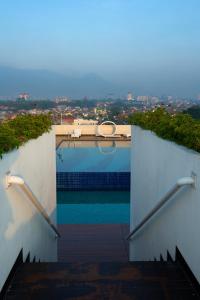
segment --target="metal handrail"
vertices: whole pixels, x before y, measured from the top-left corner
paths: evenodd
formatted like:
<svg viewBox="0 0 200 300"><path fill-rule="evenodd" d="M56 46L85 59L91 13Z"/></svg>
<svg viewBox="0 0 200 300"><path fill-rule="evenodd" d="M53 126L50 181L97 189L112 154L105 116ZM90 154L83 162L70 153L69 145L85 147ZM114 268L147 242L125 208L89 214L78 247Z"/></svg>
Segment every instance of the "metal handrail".
<svg viewBox="0 0 200 300"><path fill-rule="evenodd" d="M58 230L54 224L52 222L46 211L39 201L38 200L30 188L25 182L24 179L18 176L7 175L6 178L6 186L8 187L14 184L18 185L28 197L39 212L50 226L55 233L56 233L56 237L60 237L61 236Z"/></svg>
<svg viewBox="0 0 200 300"><path fill-rule="evenodd" d="M127 237L127 240L129 240L135 236L147 223L164 205L177 191L183 187L188 185L191 186L195 186L195 178L193 177L185 177L180 179L179 179L175 185L168 191L164 197L162 197L158 204L146 215L143 219L130 233Z"/></svg>

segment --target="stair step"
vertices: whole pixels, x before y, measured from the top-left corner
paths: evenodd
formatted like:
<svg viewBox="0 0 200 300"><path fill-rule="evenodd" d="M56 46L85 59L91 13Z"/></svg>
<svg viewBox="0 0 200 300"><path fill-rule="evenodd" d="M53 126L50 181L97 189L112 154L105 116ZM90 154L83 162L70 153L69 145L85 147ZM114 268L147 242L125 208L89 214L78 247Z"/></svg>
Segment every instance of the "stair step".
<svg viewBox="0 0 200 300"><path fill-rule="evenodd" d="M164 262L136 262L132 263L114 262L108 262L104 263L24 263L18 270L11 284L7 293L6 299L10 300L13 299L38 299L36 300L44 299L57 299L61 300L68 299L96 300L101 299L116 300L143 299L147 300L166 299L200 299L195 291L179 267L175 264Z"/></svg>
<svg viewBox="0 0 200 300"><path fill-rule="evenodd" d="M58 241L58 261L61 262L71 262L71 263L79 261L80 262L103 262L107 261L116 262L114 261L129 262L129 244L126 238L129 232L129 224L65 224L63 225L59 225L59 232L61 233L61 237Z"/></svg>

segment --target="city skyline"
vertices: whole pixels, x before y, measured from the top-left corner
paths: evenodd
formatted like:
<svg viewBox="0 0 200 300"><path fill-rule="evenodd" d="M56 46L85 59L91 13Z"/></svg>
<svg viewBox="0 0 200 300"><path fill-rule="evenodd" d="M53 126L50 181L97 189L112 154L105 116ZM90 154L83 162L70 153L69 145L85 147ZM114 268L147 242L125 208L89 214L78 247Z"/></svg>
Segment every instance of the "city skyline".
<svg viewBox="0 0 200 300"><path fill-rule="evenodd" d="M34 95L48 96L62 94L73 96L104 96L108 93L123 94L129 90L141 95L159 95L188 96L195 97L199 92L200 80L199 76L200 60L199 53L200 47L199 34L200 22L199 18L200 4L197 0L186 1L176 0L162 1L154 0L150 1L108 0L94 1L84 0L66 1L62 0L57 3L51 0L28 2L24 0L12 1L2 1L0 13L1 38L0 73L0 95L13 95L23 90L27 90ZM80 85L80 91L78 95L76 90Z"/></svg>

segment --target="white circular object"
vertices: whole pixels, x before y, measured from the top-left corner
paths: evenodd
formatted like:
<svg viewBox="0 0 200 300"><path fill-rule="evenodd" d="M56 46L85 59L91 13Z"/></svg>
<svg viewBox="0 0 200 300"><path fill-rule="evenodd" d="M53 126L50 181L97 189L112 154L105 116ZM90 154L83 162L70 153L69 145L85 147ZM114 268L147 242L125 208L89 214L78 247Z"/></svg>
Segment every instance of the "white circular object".
<svg viewBox="0 0 200 300"><path fill-rule="evenodd" d="M102 147L99 142L99 141L97 142L98 148L101 154L106 155L111 155L115 153L117 148L116 147L116 142L114 141L112 141L112 146L110 147Z"/></svg>
<svg viewBox="0 0 200 300"><path fill-rule="evenodd" d="M97 127L97 133L102 136L105 137L111 137L115 135L117 128L115 123L111 121L105 121ZM113 132L110 134L106 134L102 133L101 129L100 131L102 125L108 125L106 124L114 126L113 127Z"/></svg>

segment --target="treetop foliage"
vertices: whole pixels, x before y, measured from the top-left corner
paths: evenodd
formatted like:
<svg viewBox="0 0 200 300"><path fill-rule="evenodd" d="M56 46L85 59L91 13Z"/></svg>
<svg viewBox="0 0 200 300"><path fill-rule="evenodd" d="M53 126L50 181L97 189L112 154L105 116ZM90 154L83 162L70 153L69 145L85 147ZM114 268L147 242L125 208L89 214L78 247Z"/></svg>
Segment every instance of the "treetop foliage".
<svg viewBox="0 0 200 300"><path fill-rule="evenodd" d="M200 121L193 119L189 114L179 113L175 115L172 115L162 108L159 108L154 111L149 111L144 113L140 112L132 114L129 118L129 124L137 125L144 129L153 131L158 136L164 139L166 139L187 147L192 149L200 153Z"/></svg>
<svg viewBox="0 0 200 300"><path fill-rule="evenodd" d="M17 148L25 143L31 139L35 139L40 136L45 132L49 132L52 125L50 116L42 114L40 115L24 115L18 116L12 120L8 120L0 124L0 157L1 159L3 154Z"/></svg>

